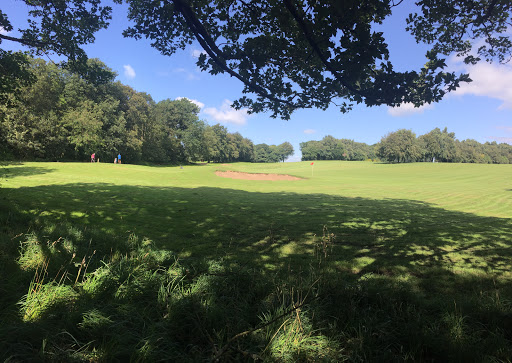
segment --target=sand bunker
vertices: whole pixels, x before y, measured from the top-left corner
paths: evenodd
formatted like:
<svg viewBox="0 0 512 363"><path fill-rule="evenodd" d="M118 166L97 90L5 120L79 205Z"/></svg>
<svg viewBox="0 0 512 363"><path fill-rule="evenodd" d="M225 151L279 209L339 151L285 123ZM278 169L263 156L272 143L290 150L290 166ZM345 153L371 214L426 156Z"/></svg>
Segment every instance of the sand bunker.
<svg viewBox="0 0 512 363"><path fill-rule="evenodd" d="M280 174L269 174L249 173L230 171L216 171L216 175L221 177L228 178L236 179L251 180L271 180L269 181L286 180L288 181L293 180L300 180L303 178L300 178L288 175Z"/></svg>

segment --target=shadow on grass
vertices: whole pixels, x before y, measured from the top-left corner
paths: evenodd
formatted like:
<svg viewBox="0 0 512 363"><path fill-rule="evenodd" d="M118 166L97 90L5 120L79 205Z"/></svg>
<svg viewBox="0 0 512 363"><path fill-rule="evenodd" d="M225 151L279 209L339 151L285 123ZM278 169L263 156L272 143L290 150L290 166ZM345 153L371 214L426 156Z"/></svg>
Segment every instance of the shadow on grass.
<svg viewBox="0 0 512 363"><path fill-rule="evenodd" d="M2 332L19 341L19 335L32 336L18 349L8 349L11 355L23 350L35 355L49 334L66 331L73 339L64 334L53 354L64 349L103 352L100 359L211 359L220 355L225 360L336 360L429 359L478 360L486 357L503 358L511 354L512 294L510 283L512 220L445 210L423 202L391 199L376 200L315 194L263 193L205 187L192 189L80 184L0 190L9 203L1 209L2 305L6 318L13 323ZM273 331L248 334L223 352L232 336L260 325L262 316L298 305L307 296L312 299L303 309L311 330L326 338L321 352L288 345L283 353L271 337L282 333L279 320ZM43 280L66 281L62 300L55 301L29 319L18 312L16 303L24 299L30 280L45 267ZM162 273L162 280L142 279L126 266L150 264L154 274L174 268L176 261L169 256L180 256L179 274L183 291L175 294L164 281L172 273ZM87 280L81 271L86 260L90 271L100 271L106 265L100 261L112 261L108 278L100 279L95 294L87 291ZM98 317L92 325L84 323L91 314ZM157 256L149 264L145 256Z"/></svg>
<svg viewBox="0 0 512 363"><path fill-rule="evenodd" d="M22 162L5 162L0 164L0 179L9 179L17 177L23 177L42 174L50 173L54 171L54 169L44 167L28 166L24 166Z"/></svg>

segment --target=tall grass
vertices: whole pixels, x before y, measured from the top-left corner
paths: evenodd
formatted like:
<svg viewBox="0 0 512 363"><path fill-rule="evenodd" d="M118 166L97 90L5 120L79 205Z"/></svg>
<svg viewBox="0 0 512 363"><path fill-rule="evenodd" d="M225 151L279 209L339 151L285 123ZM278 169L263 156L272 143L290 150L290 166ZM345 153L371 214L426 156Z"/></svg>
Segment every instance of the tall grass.
<svg viewBox="0 0 512 363"><path fill-rule="evenodd" d="M484 286L483 281L461 279L461 293L430 298L418 292L415 281L370 273L352 282L326 268L330 261L329 244L333 236L326 232L317 242L318 248L309 268L301 271L279 271L269 275L251 267L227 263L220 257L214 260L181 260L174 254L156 247L153 242L133 235L118 250L94 250L80 258L65 249L48 255L34 243L32 234L22 245L18 262L22 269L34 273L18 303L19 313L2 317L0 350L4 359L18 361L38 359L64 361L100 361L123 360L148 361L168 360L177 361L294 361L395 360L444 360L469 361L490 359L507 360L512 352L510 332L511 314L510 288L499 284ZM476 283L472 292L464 290Z"/></svg>

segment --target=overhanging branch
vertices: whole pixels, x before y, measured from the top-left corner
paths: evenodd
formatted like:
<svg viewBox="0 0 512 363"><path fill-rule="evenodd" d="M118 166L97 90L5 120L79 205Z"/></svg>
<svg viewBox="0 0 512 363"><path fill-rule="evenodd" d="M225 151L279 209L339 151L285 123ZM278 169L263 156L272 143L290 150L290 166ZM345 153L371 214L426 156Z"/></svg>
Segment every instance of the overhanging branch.
<svg viewBox="0 0 512 363"><path fill-rule="evenodd" d="M312 33L303 19L299 14L297 10L293 4L291 0L283 0L284 3L287 9L296 21L304 36L318 57L324 65L329 72L333 75L340 84L354 94L356 94L362 97L366 97L361 91L351 86L345 82L343 78L339 73L339 71L334 68L327 58L323 53L314 39Z"/></svg>
<svg viewBox="0 0 512 363"><path fill-rule="evenodd" d="M284 100L271 95L266 89L236 72L228 66L225 60L227 58L217 46L203 25L196 16L194 12L186 2L182 0L172 0L175 6L175 8L183 17L194 34L199 43L211 58L222 70L241 81L253 92L265 98L275 102L286 104L293 107L293 103L288 100Z"/></svg>
<svg viewBox="0 0 512 363"><path fill-rule="evenodd" d="M21 38L17 38L8 36L3 34L0 34L0 39L7 40L15 42L32 47L41 48L43 48L49 45L51 43L46 43L37 41L33 41Z"/></svg>

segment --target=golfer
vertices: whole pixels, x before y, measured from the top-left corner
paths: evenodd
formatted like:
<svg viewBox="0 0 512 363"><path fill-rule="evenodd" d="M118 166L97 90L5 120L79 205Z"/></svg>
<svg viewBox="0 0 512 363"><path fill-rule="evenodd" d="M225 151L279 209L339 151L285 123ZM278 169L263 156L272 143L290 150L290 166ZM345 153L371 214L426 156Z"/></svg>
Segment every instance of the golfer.
<svg viewBox="0 0 512 363"><path fill-rule="evenodd" d="M121 154L119 153L117 159L117 161L120 165L121 163Z"/></svg>

